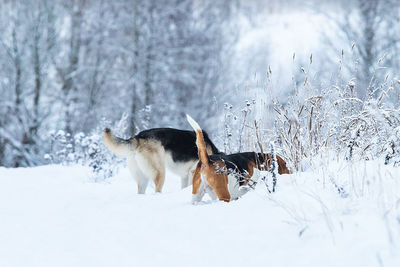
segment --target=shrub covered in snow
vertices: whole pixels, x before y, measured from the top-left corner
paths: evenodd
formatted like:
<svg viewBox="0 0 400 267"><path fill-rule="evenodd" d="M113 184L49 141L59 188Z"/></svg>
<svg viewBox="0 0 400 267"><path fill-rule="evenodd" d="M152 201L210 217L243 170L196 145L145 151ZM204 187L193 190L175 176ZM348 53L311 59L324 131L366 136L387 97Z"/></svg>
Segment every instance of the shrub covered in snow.
<svg viewBox="0 0 400 267"><path fill-rule="evenodd" d="M358 159L369 160L386 157L386 163L398 164L399 150L399 137L398 130L400 126L400 111L397 101L393 101L393 92L399 93L399 82L396 78L389 82L387 75L380 85L371 84L367 91L371 92L366 98L362 99L356 96L354 92L355 81L354 77L345 85L336 85L324 90L315 90L306 80L304 84L295 90L295 94L290 99L287 105L283 105L276 101L275 105L276 117L276 131L281 151L289 162L290 167L295 170L301 170L301 164L306 158L310 163L313 157L328 149L334 149L336 153L349 160Z"/></svg>
<svg viewBox="0 0 400 267"><path fill-rule="evenodd" d="M103 140L103 127L96 128L96 130L89 134L79 133L73 136L61 130L50 133L51 147L51 151L44 156L49 162L53 163L69 165L72 164L77 164L90 167L92 174L92 178L96 181L101 181L114 176L123 162L123 160L116 157L105 147ZM126 131L127 126L126 125L127 116L125 114L118 123L116 123L113 128L118 133L122 134L122 132ZM101 125L105 125L108 123L104 121Z"/></svg>
<svg viewBox="0 0 400 267"><path fill-rule="evenodd" d="M71 135L60 130L50 135L52 146L52 152L45 155L45 158L52 163L68 165L77 164L90 167L92 174L92 178L96 181L104 180L115 175L122 161L111 154L105 146L103 142L103 138L100 130L86 136L84 133L79 133L72 137Z"/></svg>
<svg viewBox="0 0 400 267"><path fill-rule="evenodd" d="M395 128L393 133L390 137L386 142L385 149L384 153L386 154L385 159L385 164L389 164L391 163L395 166L399 166L400 164L400 126Z"/></svg>

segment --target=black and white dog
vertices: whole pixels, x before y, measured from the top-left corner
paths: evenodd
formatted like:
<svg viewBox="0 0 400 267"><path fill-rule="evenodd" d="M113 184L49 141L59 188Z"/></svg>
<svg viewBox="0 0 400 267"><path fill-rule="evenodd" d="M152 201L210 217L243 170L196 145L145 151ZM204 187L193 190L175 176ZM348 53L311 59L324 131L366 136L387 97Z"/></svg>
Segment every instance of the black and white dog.
<svg viewBox="0 0 400 267"><path fill-rule="evenodd" d="M144 194L149 180L152 180L155 184L155 191L161 193L165 178L165 172L166 168L181 177L181 184L182 188L186 187L192 184L193 172L198 161L198 152L196 144L196 136L195 132L170 128L156 128L143 131L129 139L123 139L115 136L110 129L104 129L104 141L109 150L118 156L127 158L127 164L133 178L137 181L138 187L138 193ZM209 138L207 134L203 131L207 153L211 155L219 152L217 148Z"/></svg>

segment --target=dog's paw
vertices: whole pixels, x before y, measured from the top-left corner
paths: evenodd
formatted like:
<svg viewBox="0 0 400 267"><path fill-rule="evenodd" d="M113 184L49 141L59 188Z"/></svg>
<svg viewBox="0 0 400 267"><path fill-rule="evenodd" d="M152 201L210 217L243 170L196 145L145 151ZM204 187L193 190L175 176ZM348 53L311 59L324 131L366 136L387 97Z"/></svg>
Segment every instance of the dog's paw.
<svg viewBox="0 0 400 267"><path fill-rule="evenodd" d="M202 194L194 194L193 193L191 202L193 205L197 205L202 199Z"/></svg>
<svg viewBox="0 0 400 267"><path fill-rule="evenodd" d="M240 185L239 190L241 193L246 193L251 190L251 187L247 185L243 185L245 186L241 186Z"/></svg>

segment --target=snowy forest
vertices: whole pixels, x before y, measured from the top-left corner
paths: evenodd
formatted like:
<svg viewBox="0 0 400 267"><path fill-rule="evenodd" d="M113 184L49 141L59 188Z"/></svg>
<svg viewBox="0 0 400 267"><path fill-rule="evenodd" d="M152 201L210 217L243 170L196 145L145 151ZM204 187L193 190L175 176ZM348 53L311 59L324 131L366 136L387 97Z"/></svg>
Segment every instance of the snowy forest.
<svg viewBox="0 0 400 267"><path fill-rule="evenodd" d="M308 153L314 153L322 146L335 146L339 151L350 142L357 143L364 156L376 156L384 147L374 148L363 139L377 138L385 141L398 125L399 82L396 78L400 70L399 2L395 0L345 1L230 1L196 1L192 0L150 1L91 1L87 0L59 1L35 1L1 1L0 86L0 165L11 167L40 165L63 160L59 156L61 138L68 155L77 150L75 139L101 132L104 126L119 123L119 133L128 136L146 128L163 127L189 128L183 116L188 113L202 123L225 152L235 152L255 149L254 121L258 121L260 133L266 142L272 139L279 144L286 155L297 153L301 156L297 148L284 147L288 141L304 148L309 143ZM298 134L288 133L288 127L297 127Z"/></svg>
<svg viewBox="0 0 400 267"><path fill-rule="evenodd" d="M200 266L351 266L398 267L400 258L400 0L112 0L0 0L0 266ZM163 160L159 165L161 172L140 191L142 170L113 155L106 136L117 145L123 143L133 151L133 142L125 140L148 128L167 127L199 131L200 126L216 146L215 157L241 152L260 152L266 162L248 162L247 184L238 186L243 180L233 180L241 191L237 198L213 199L208 180L201 176L201 182L209 192L194 202L195 183L179 184L178 170L164 169ZM197 171L205 166L195 149L193 161ZM286 164L287 171L280 173L279 159ZM152 167L142 154L141 164ZM166 145L159 143L167 161ZM214 177L222 168L206 174ZM271 157L269 166L264 153Z"/></svg>

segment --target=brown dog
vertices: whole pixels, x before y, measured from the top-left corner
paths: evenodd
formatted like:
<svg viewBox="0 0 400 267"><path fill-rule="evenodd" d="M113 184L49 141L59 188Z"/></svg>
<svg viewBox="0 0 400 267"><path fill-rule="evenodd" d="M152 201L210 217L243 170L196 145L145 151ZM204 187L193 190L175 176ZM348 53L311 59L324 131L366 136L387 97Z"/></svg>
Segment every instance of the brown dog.
<svg viewBox="0 0 400 267"><path fill-rule="evenodd" d="M199 125L187 114L187 120L194 129L196 133L196 143L199 155L199 161L196 167L193 178L192 202L195 203L201 200L205 193L209 193L212 199L217 199L228 202L239 197L244 194L247 190L239 190L244 186L256 181L251 180L254 173L254 169L263 170L269 170L271 163L271 155L252 152L237 153L228 155L221 153L212 155L208 155L206 149L204 139L203 132ZM280 157L276 155L278 166L278 174L289 174L290 172L286 166L286 162Z"/></svg>

